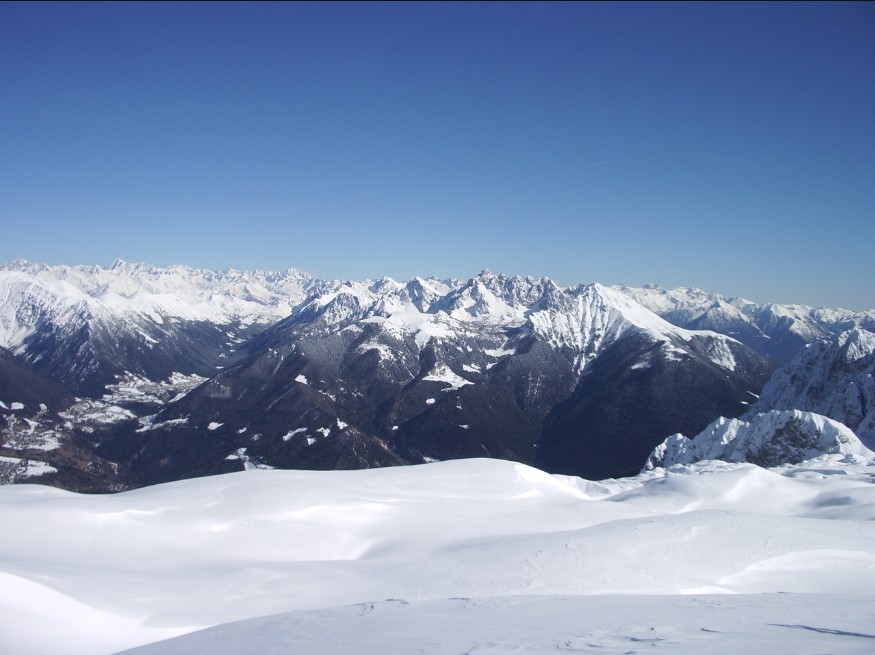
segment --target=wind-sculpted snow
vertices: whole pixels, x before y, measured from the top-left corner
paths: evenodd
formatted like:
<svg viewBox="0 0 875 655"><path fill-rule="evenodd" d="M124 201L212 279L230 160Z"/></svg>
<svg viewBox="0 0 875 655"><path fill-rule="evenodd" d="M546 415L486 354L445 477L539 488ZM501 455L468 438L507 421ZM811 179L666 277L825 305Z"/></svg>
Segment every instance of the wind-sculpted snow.
<svg viewBox="0 0 875 655"><path fill-rule="evenodd" d="M746 420L719 418L698 435L689 439L680 433L670 436L652 452L646 465L647 469L678 464L688 464L704 460L721 460L731 462L749 462L765 466L774 466L784 463L795 463L824 454L855 455L869 457L875 456L848 427L824 416L797 410L772 410L750 416Z"/></svg>
<svg viewBox="0 0 875 655"><path fill-rule="evenodd" d="M798 465L769 470L752 465L711 462L596 483L496 460L469 460L381 470L335 472L253 471L178 482L115 495L83 496L39 486L0 487L0 645L19 655L56 653L100 655L232 621L249 620L155 646L142 653L341 652L507 653L604 648L613 653L657 646L665 652L736 652L755 647L776 652L863 653L870 647L875 571L875 461L825 456Z"/></svg>
<svg viewBox="0 0 875 655"><path fill-rule="evenodd" d="M874 607L870 599L852 600L842 597L783 594L766 596L621 596L535 596L484 598L457 598L434 601L389 600L314 611L301 611L228 624L188 636L128 651L125 655L227 655L252 652L262 655L364 653L386 655L456 655L505 655L509 653L649 653L736 655L742 649L749 652L800 653L869 653L875 631L859 632ZM799 616L820 616L809 625L798 623Z"/></svg>

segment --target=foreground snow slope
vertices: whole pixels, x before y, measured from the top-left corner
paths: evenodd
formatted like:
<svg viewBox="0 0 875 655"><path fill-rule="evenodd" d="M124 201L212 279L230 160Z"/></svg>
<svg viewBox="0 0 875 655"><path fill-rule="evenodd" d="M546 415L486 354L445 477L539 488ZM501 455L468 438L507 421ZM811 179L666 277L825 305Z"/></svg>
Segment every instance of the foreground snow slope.
<svg viewBox="0 0 875 655"><path fill-rule="evenodd" d="M295 612L234 623L128 651L124 655L226 655L248 653L264 655L363 653L385 655L506 655L510 653L605 653L610 654L653 653L735 655L741 652L795 655L831 653L870 654L875 630L860 632L860 626L869 626L875 605L868 596L861 600L831 595L772 594L731 596L529 596L482 598L455 598L437 601L413 601L393 600L321 610Z"/></svg>
<svg viewBox="0 0 875 655"><path fill-rule="evenodd" d="M769 470L746 464L710 462L598 483L550 475L522 465L496 460L466 460L392 469L335 472L255 471L178 482L115 495L84 496L40 486L0 487L0 651L29 655L60 652L98 655L237 620L255 621L199 634L143 652L243 653L228 634L251 640L253 652L352 652L351 643L373 644L357 652L497 653L512 650L582 649L590 642L623 653L649 639L688 653L698 644L713 653L760 644L816 644L820 652L864 652L873 645L870 627L875 576L875 462L859 457L826 456L798 465ZM780 592L800 595L728 596ZM295 610L289 617L257 618ZM355 618L370 608L376 602L370 618Z"/></svg>

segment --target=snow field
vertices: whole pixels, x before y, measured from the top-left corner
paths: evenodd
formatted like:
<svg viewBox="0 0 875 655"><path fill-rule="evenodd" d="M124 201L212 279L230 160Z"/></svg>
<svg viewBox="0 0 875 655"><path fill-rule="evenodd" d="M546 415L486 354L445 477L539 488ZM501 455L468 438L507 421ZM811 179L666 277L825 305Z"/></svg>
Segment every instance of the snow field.
<svg viewBox="0 0 875 655"><path fill-rule="evenodd" d="M696 605L675 596L704 594L743 616L753 600L727 600L727 594L803 594L798 603L826 605L815 613L821 622L793 614L794 601L780 595L774 621L867 634L868 625L844 615L851 605L873 607L874 597L865 595L875 584L875 462L828 455L799 466L765 470L751 465L711 462L644 473L636 478L596 483L566 476L552 476L524 465L494 460L466 460L392 469L333 472L260 470L178 482L114 495L86 496L28 484L0 488L0 517L4 529L0 547L0 651L28 655L63 652L99 655L238 620L275 622L277 643L299 643L290 652L341 652L357 630L376 630L396 612L407 612L404 625L419 626L435 613L450 623L456 615L472 640L470 653L508 652L511 646L536 652L561 634L553 630L531 635L514 632L514 613L526 614L525 603L538 601L566 608L582 602L598 618L603 595L623 595L631 618L642 605L669 608L675 603ZM649 627L637 622L627 630L596 619L563 627L578 610L543 619L568 632L572 651L589 639L612 648ZM283 626L306 620L314 635L360 610L344 606L377 602L376 618L358 620L314 650L300 643L301 631L284 632ZM701 642L687 615L680 611L674 624L662 627L661 645L677 636L679 653ZM490 622L507 629L488 638L469 620L461 598L481 599ZM389 640L375 652L415 652L401 647L411 636L428 641L429 630L401 634L398 629L366 638ZM811 630L764 626L749 639L797 637L811 640ZM861 652L841 646L872 642L864 638L817 633L834 644L829 652ZM449 630L442 640L436 632L427 653L453 653ZM287 617L257 618L294 610L304 612ZM741 630L730 616L722 629ZM399 598L410 605L384 603Z"/></svg>
<svg viewBox="0 0 875 655"><path fill-rule="evenodd" d="M434 601L391 600L321 610L301 611L237 622L125 652L129 655L220 655L256 652L262 655L361 653L388 655L428 654L433 655L506 655L510 653L604 653L612 655L643 653L734 655L743 652L795 655L821 653L870 653L875 631L858 632L858 626L868 624L875 606L870 597L860 600L828 595L772 594L732 596L533 596L478 598L456 598Z"/></svg>

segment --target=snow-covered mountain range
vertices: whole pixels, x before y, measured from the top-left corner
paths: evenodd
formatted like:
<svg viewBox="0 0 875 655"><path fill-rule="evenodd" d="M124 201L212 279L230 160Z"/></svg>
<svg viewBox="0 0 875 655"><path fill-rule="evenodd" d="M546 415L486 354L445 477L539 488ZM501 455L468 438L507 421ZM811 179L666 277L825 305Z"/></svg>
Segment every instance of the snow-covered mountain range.
<svg viewBox="0 0 875 655"><path fill-rule="evenodd" d="M779 361L819 338L875 324L875 314L756 304L693 290L632 289L591 284L563 288L547 278L510 277L485 271L469 280L323 281L299 272L218 272L117 262L110 268L49 266L17 261L0 268L0 377L15 381L0 390L0 410L7 424L0 432L0 477L6 480L39 479L74 488L111 489L258 466L292 468L359 468L483 456L517 460L553 471L595 478L634 474L668 433L697 434L717 417L737 417L749 409Z"/></svg>
<svg viewBox="0 0 875 655"><path fill-rule="evenodd" d="M75 490L127 492L85 495L34 485L0 487L0 651L29 655L56 653L184 653L289 652L472 653L658 649L670 653L799 652L864 653L871 644L875 454L859 439L871 436L875 341L870 314L724 301L695 290L627 289L596 284L562 287L549 280L482 273L468 280L325 281L297 272L215 272L117 263L112 267L50 267L17 262L0 269L0 482L39 482ZM269 471L264 468L356 469L390 467L365 471Z"/></svg>
<svg viewBox="0 0 875 655"><path fill-rule="evenodd" d="M164 268L118 261L108 268L97 266L48 266L19 261L0 267L0 348L6 348L33 366L35 370L69 387L75 393L100 396L106 385L115 382L117 376L130 373L161 380L174 372L209 374L234 347L254 333L290 314L316 280L294 270L277 273L227 271L222 273L179 266Z"/></svg>
<svg viewBox="0 0 875 655"><path fill-rule="evenodd" d="M668 290L653 284L642 288L614 287L629 295L642 305L674 324L691 329L707 329L731 336L782 364L789 363L807 344L824 339L829 340L857 326L875 332L875 310L858 312L836 308L814 308L802 305L758 303L735 297L730 298L693 288L684 287Z"/></svg>

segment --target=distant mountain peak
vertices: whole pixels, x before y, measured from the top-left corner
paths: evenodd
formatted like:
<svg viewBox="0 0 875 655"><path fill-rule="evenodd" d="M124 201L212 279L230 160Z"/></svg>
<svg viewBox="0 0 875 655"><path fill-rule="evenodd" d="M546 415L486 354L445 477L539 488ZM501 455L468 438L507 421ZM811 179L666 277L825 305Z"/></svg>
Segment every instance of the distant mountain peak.
<svg viewBox="0 0 875 655"><path fill-rule="evenodd" d="M875 333L856 327L851 330L846 331L839 335L836 343L840 348L845 362L849 364L858 361L875 353Z"/></svg>
<svg viewBox="0 0 875 655"><path fill-rule="evenodd" d="M694 330L711 330L732 336L783 364L788 363L806 344L822 339L829 339L855 326L875 331L875 310L858 312L835 308L813 309L805 305L758 303L736 297L729 298L690 287L680 287L669 290L648 286L642 288L614 287L675 325Z"/></svg>

